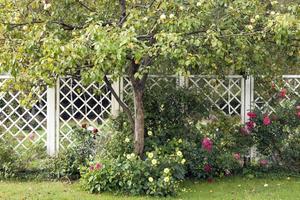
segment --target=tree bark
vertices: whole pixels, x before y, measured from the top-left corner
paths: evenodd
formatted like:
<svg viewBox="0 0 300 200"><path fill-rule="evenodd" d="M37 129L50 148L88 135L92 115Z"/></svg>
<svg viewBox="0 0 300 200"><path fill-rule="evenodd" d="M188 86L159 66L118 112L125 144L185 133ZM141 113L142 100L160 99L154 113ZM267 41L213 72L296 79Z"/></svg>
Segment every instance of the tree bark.
<svg viewBox="0 0 300 200"><path fill-rule="evenodd" d="M143 152L144 148L144 113L143 98L144 88L142 87L137 87L139 88L134 88L134 101L135 113L134 140L134 150L137 155L141 156Z"/></svg>

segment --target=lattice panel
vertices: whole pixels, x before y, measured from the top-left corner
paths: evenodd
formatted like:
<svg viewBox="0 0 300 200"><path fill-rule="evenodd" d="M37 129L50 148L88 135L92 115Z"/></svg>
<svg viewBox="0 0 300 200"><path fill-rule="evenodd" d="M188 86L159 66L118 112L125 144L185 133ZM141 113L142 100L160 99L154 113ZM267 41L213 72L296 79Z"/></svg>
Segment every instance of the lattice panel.
<svg viewBox="0 0 300 200"><path fill-rule="evenodd" d="M60 139L59 143L62 148L69 146L72 142L70 138L73 128L77 126L81 126L83 123L87 123L91 126L96 127L101 129L101 126L106 125L106 120L111 114L111 96L110 91L106 88L105 84L91 83L93 84L85 85L79 80L68 78L64 78L60 80L60 112L59 116L60 122Z"/></svg>
<svg viewBox="0 0 300 200"><path fill-rule="evenodd" d="M189 89L195 89L200 90L213 105L217 109L222 111L227 114L233 115L234 114L241 116L242 102L242 84L243 78L238 76L234 77L227 77L223 79L219 79L215 77L205 76L192 76L188 78Z"/></svg>
<svg viewBox="0 0 300 200"><path fill-rule="evenodd" d="M178 76L163 76L153 75L149 75L148 79L147 80L147 87L149 87L151 89L155 87L160 87L164 84L169 84L175 87L177 86L175 85L179 85L179 81ZM123 99L126 104L129 104L133 102L132 100L133 96L132 86L128 77L124 77L123 80Z"/></svg>
<svg viewBox="0 0 300 200"><path fill-rule="evenodd" d="M12 93L4 92L0 93L0 140L6 141L14 147L16 151L20 152L29 148L34 144L38 142L46 143L47 110L46 105L47 99L46 91L39 95L39 101L30 109L26 109L20 105L19 99L20 95L20 92ZM0 77L0 88L9 78Z"/></svg>
<svg viewBox="0 0 300 200"><path fill-rule="evenodd" d="M300 76L285 76L280 80L281 79L274 80L270 83L265 83L267 82L262 79L256 79L254 82L254 107L271 113L274 112L273 105L271 104L278 103L282 103L284 100L293 98L294 97L300 97ZM277 99L281 97L279 97L279 93L282 89L286 89L286 97L281 99L278 102Z"/></svg>

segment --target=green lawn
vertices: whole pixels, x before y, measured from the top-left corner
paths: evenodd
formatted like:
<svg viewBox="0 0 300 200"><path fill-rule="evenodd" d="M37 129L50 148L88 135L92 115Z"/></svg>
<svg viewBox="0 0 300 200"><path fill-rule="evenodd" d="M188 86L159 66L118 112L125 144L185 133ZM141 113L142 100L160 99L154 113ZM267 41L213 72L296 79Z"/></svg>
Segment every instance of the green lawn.
<svg viewBox="0 0 300 200"><path fill-rule="evenodd" d="M245 200L275 200L280 199L295 200L300 199L300 178L261 179L227 178L210 183L204 182L187 182L182 186L183 190L176 198L165 198L168 199L207 200L211 199L234 200L238 199ZM78 183L72 184L67 184L59 182L0 182L0 199L7 200L85 200L112 200L114 199L119 200L126 199L130 200L157 199L159 198L137 197L115 196L111 194L107 194L93 195L81 190L81 189Z"/></svg>

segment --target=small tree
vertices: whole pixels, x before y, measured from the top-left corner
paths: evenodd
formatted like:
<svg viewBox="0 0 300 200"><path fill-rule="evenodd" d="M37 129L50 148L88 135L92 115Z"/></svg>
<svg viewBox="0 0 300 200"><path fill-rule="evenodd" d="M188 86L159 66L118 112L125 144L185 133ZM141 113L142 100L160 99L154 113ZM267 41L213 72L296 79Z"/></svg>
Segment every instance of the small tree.
<svg viewBox="0 0 300 200"><path fill-rule="evenodd" d="M96 81L104 81L124 110L127 114L133 128L135 153L142 155L144 146L144 118L143 97L146 81L149 73L174 73L186 75L192 72L223 75L231 73L248 74L257 74L280 73L293 70L299 63L299 6L296 2L281 4L275 1L243 0L230 1L200 0L167 1L149 0L85 0L26 0L20 1L0 0L0 72L8 72L16 78L7 84L11 87L18 90L26 91L26 96L32 97L35 91L47 85L52 85L59 76L78 75L87 82ZM111 81L123 76L128 76L132 85L134 100L134 115L130 110L121 100L111 86ZM107 75L112 75L110 80Z"/></svg>

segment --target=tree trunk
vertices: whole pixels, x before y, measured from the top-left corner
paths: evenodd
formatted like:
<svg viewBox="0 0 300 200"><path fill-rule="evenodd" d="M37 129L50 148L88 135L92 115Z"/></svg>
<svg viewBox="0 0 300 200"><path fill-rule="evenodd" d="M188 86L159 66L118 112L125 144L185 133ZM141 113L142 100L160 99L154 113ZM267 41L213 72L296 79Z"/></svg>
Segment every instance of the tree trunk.
<svg viewBox="0 0 300 200"><path fill-rule="evenodd" d="M143 152L144 148L144 116L143 97L144 90L143 86L141 89L140 87L134 89L134 104L135 114L134 133L134 150L137 155L141 156Z"/></svg>

